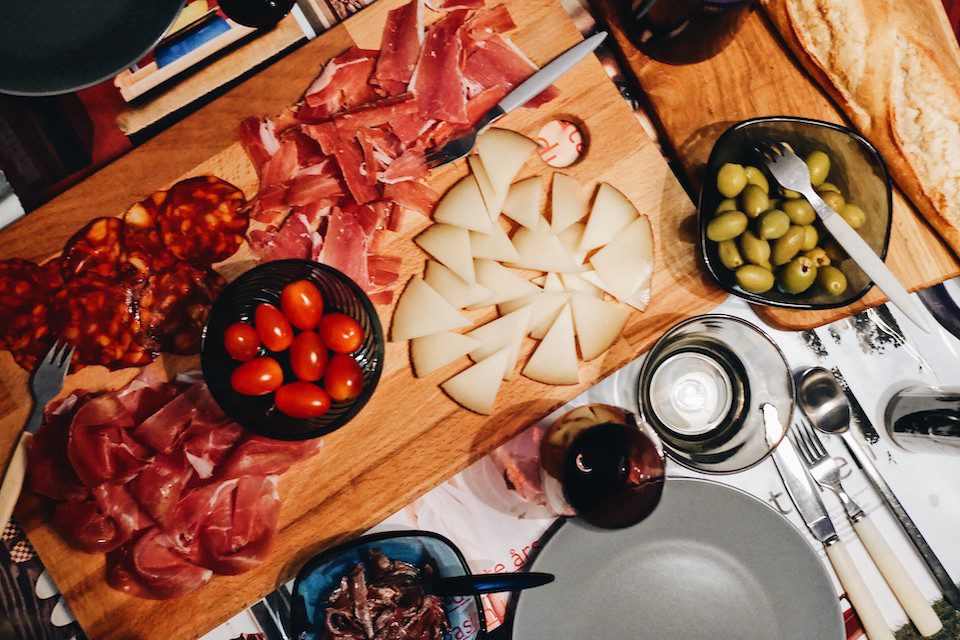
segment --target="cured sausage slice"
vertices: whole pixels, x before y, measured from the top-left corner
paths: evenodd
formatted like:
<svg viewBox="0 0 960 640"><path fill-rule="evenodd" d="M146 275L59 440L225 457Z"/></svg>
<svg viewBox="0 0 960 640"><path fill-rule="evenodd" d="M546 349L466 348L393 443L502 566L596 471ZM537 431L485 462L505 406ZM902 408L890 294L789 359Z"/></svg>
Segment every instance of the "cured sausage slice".
<svg viewBox="0 0 960 640"><path fill-rule="evenodd" d="M173 254L182 260L208 266L225 259L235 253L243 241L249 218L244 207L245 202L242 190L214 176L201 176L184 180L172 186L167 193L166 203L159 217L162 241Z"/></svg>
<svg viewBox="0 0 960 640"><path fill-rule="evenodd" d="M25 349L46 335L46 321L47 309L45 301L47 292L43 269L31 261L15 258L0 261L0 307L3 311L4 320L0 325L0 348L15 351Z"/></svg>
<svg viewBox="0 0 960 640"><path fill-rule="evenodd" d="M121 259L124 268L132 270L143 279L152 273L163 270L176 262L178 258L169 251L161 239L159 217L167 197L167 191L157 191L134 205L126 211L123 217L124 222Z"/></svg>
<svg viewBox="0 0 960 640"><path fill-rule="evenodd" d="M86 272L108 278L117 276L121 249L121 239L124 225L122 219L111 217L100 217L93 220L70 238L64 247L60 260L64 280L69 280Z"/></svg>
<svg viewBox="0 0 960 640"><path fill-rule="evenodd" d="M211 269L192 265L185 262L177 262L171 266L148 277L139 295L139 329L137 333L142 344L150 351L166 351L179 354L197 353L200 349L201 335L207 314L213 301L226 285L222 277Z"/></svg>

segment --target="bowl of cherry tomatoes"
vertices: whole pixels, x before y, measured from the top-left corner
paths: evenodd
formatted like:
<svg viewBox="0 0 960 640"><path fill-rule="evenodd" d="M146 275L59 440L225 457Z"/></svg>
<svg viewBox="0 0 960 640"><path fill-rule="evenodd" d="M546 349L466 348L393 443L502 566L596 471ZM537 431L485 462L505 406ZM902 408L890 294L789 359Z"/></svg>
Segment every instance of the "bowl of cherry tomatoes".
<svg viewBox="0 0 960 640"><path fill-rule="evenodd" d="M208 314L201 348L201 366L212 395L228 417L250 431L279 440L302 440L322 436L346 424L369 400L380 378L384 356L384 342L381 324L370 299L352 280L334 268L308 260L280 260L260 265L236 278L218 297Z"/></svg>

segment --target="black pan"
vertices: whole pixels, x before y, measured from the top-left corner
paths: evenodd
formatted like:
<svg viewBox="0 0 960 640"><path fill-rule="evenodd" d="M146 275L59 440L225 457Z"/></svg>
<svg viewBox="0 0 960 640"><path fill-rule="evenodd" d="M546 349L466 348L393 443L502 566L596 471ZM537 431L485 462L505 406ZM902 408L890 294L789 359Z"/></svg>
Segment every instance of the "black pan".
<svg viewBox="0 0 960 640"><path fill-rule="evenodd" d="M111 77L150 51L175 19L183 4L183 0L0 0L0 92L18 95L48 95L67 92L89 86Z"/></svg>

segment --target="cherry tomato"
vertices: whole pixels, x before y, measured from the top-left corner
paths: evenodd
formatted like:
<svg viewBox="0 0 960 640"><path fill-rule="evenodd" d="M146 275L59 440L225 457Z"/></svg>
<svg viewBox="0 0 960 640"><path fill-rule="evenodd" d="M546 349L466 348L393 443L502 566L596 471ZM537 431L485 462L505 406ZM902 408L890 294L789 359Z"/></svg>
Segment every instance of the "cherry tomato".
<svg viewBox="0 0 960 640"><path fill-rule="evenodd" d="M278 362L270 357L259 357L243 363L234 370L230 378L232 388L239 393L246 395L266 395L278 389L283 384L283 372Z"/></svg>
<svg viewBox="0 0 960 640"><path fill-rule="evenodd" d="M283 312L294 327L303 330L315 329L323 314L323 300L320 292L314 284L307 280L297 280L286 285L281 292L280 303Z"/></svg>
<svg viewBox="0 0 960 640"><path fill-rule="evenodd" d="M348 354L358 349L363 343L365 336L362 328L356 320L346 315L338 313L330 313L322 317L319 324L318 331L323 344L336 353L343 354Z"/></svg>
<svg viewBox="0 0 960 640"><path fill-rule="evenodd" d="M290 363L294 373L300 380L312 382L319 380L322 376L328 360L328 351L314 331L304 331L295 338L290 348Z"/></svg>
<svg viewBox="0 0 960 640"><path fill-rule="evenodd" d="M254 327L244 322L238 322L229 326L224 333L224 345L229 355L236 360L241 361L246 361L256 356L260 348L260 340Z"/></svg>
<svg viewBox="0 0 960 640"><path fill-rule="evenodd" d="M352 357L337 354L330 358L324 374L324 387L334 402L350 401L360 395L364 385L362 369L359 364Z"/></svg>
<svg viewBox="0 0 960 640"><path fill-rule="evenodd" d="M276 352L285 350L291 345L294 335L290 322L278 308L268 303L262 303L255 309L254 322L259 339L267 349Z"/></svg>
<svg viewBox="0 0 960 640"><path fill-rule="evenodd" d="M331 402L330 396L323 388L309 382L298 381L290 383L280 387L275 394L275 403L278 410L291 417L302 419L316 418L321 416L329 410Z"/></svg>

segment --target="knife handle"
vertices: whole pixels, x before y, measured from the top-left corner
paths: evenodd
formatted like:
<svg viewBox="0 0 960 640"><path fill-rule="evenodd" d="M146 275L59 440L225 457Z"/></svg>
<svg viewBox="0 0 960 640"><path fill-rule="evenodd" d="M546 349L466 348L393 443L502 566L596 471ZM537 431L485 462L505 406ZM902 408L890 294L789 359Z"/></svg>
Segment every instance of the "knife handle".
<svg viewBox="0 0 960 640"><path fill-rule="evenodd" d="M26 468L26 457L25 444L29 434L23 433L11 454L10 458L4 473L2 483L0 483L0 532L4 529L9 522L22 490Z"/></svg>
<svg viewBox="0 0 960 640"><path fill-rule="evenodd" d="M867 586L843 543L838 539L825 546L826 553L848 598L852 604L861 622L868 640L894 640L893 634L887 625L880 611Z"/></svg>
<svg viewBox="0 0 960 640"><path fill-rule="evenodd" d="M868 515L853 523L853 528L899 602L922 636L933 636L943 628L942 623L928 602L892 551Z"/></svg>

